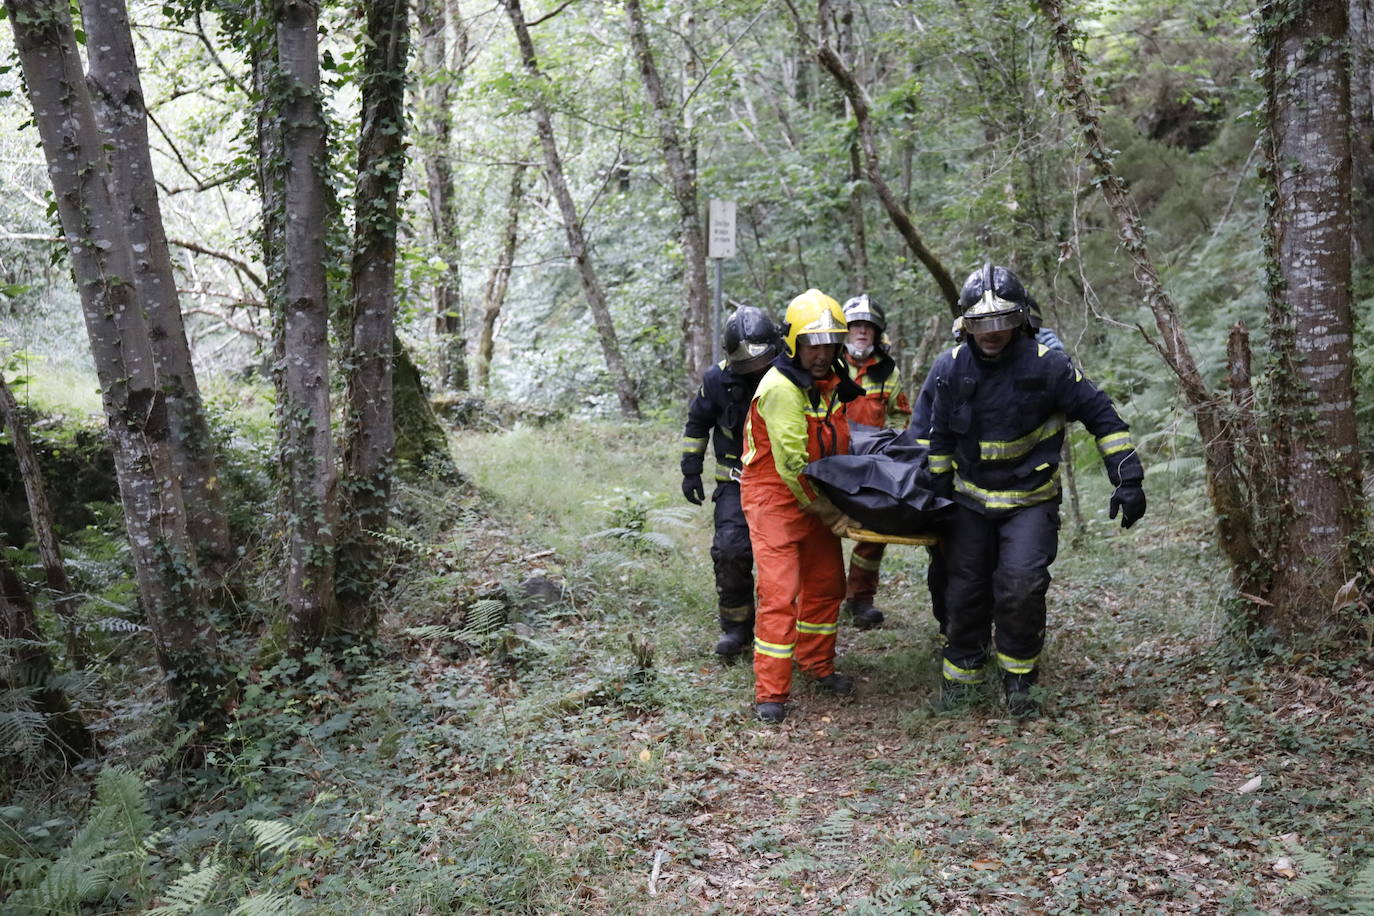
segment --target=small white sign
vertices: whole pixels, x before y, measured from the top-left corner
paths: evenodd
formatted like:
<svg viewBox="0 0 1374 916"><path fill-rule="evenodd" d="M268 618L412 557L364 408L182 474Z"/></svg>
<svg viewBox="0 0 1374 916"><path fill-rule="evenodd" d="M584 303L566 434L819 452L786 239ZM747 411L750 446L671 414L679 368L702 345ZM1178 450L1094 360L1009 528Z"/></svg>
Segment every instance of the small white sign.
<svg viewBox="0 0 1374 916"><path fill-rule="evenodd" d="M735 201L710 200L708 212L708 258L733 258L736 254L736 205Z"/></svg>

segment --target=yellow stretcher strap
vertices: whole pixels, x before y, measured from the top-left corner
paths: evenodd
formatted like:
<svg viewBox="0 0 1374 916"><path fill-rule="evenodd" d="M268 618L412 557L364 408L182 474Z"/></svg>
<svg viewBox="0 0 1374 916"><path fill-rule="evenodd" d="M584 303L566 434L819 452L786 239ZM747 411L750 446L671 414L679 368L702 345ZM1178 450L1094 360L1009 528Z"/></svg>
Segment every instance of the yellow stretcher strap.
<svg viewBox="0 0 1374 916"><path fill-rule="evenodd" d="M897 535L880 533L861 528L848 528L844 536L856 541L865 542L912 545L917 546L931 546L937 544L937 538L932 535Z"/></svg>

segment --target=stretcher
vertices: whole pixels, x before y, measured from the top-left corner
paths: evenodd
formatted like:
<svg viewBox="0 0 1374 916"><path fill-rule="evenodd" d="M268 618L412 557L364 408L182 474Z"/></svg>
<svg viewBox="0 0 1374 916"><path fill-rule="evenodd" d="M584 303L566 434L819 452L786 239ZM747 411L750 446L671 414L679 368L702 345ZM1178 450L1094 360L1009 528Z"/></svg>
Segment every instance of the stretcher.
<svg viewBox="0 0 1374 916"><path fill-rule="evenodd" d="M933 535L907 535L885 534L862 528L852 527L846 530L844 536L853 540L862 542L892 544L900 544L918 546L934 546L937 542L937 538Z"/></svg>

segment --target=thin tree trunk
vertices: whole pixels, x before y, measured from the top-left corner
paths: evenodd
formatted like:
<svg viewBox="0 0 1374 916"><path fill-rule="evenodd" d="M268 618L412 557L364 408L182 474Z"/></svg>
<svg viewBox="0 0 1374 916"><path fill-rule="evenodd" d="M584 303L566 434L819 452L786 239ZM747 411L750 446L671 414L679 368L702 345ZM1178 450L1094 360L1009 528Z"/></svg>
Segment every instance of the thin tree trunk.
<svg viewBox="0 0 1374 916"><path fill-rule="evenodd" d="M326 133L320 94L318 47L318 8L316 0L277 0L277 54L284 83L281 94L281 128L284 166L284 285L283 356L278 365L282 377L279 419L288 531L288 551L285 599L290 644L297 653L319 644L337 623L337 606L333 585L337 521L335 452L330 429L325 225L328 215L324 170L327 166Z"/></svg>
<svg viewBox="0 0 1374 916"><path fill-rule="evenodd" d="M120 212L108 186L109 168L84 79L68 6L56 0L5 0L15 37L81 299L113 448L123 508L140 595L155 638L159 660L181 717L194 718L216 715L234 683L219 651L217 636L204 607L193 546L187 532L185 510L171 460L166 398L159 388L146 326L132 286L133 259Z"/></svg>
<svg viewBox="0 0 1374 916"><path fill-rule="evenodd" d="M1074 45L1074 31L1058 0L1038 0L1039 7L1050 26L1062 64L1065 92L1079 122L1088 148L1087 157L1099 175L1097 183L1118 225L1122 246L1132 263L1135 276L1154 315L1159 338L1154 340L1144 329L1140 330L1174 373L1191 408L1201 436L1210 498L1216 515L1221 548L1230 561L1233 581L1239 591L1263 599L1267 537L1261 527L1263 507L1276 504L1257 488L1264 486L1263 476L1252 479L1237 453L1224 400L1212 392L1196 367L1173 301L1162 285L1145 242L1145 230L1128 190L1116 173L1097 113L1097 103L1088 87L1081 54Z"/></svg>
<svg viewBox="0 0 1374 916"><path fill-rule="evenodd" d="M76 609L78 598L66 572L60 545L56 536L52 512L47 497L44 477L29 435L28 427L20 413L18 405L4 378L0 375L0 412L10 437L25 490L34 537L44 571L46 586L53 599L55 611L63 623L67 653L71 665L78 670L87 667L84 646L77 632Z"/></svg>
<svg viewBox="0 0 1374 916"><path fill-rule="evenodd" d="M225 584L234 554L215 455L186 336L149 150L144 98L124 0L82 0L82 18L86 33L90 83L96 115L111 147L112 191L121 209L128 214L126 228L134 256L134 283L139 303L146 317L160 387L166 394L172 456L187 508L187 525L206 584L215 591Z"/></svg>
<svg viewBox="0 0 1374 916"><path fill-rule="evenodd" d="M702 375L713 363L714 339L711 309L712 296L707 277L705 237L699 213L697 178L693 161L679 135L679 120L669 104L649 42L639 0L625 0L631 43L635 52L647 97L655 116L661 147L678 211L679 239L683 250L685 307L683 316L689 388L698 385Z"/></svg>
<svg viewBox="0 0 1374 916"><path fill-rule="evenodd" d="M927 269L947 303L952 315L957 317L959 290L953 279L941 262L927 247L906 210L886 182L882 174L875 133L869 116L869 104L865 93L833 49L823 42L816 49L817 60L831 73L846 95L854 112L861 146L863 150L868 178L885 210L912 253Z"/></svg>
<svg viewBox="0 0 1374 916"><path fill-rule="evenodd" d="M518 243L518 226L523 194L523 175L526 168L525 163L518 163L512 168L511 185L508 193L506 217L502 246L498 254L498 258L489 275L484 292L482 321L478 346L477 365L478 387L485 391L489 387L490 365L493 355L495 327L503 305Z"/></svg>
<svg viewBox="0 0 1374 916"><path fill-rule="evenodd" d="M1261 620L1285 634L1318 628L1342 584L1362 571L1353 552L1352 535L1365 523L1354 406L1354 341L1351 305L1351 163L1349 78L1345 45L1348 29L1346 0L1315 0L1297 7L1288 3L1262 3L1259 33L1266 57L1268 176L1272 182L1268 223L1271 267L1269 293L1270 336L1282 383L1273 385L1274 412L1270 438L1277 446L1285 491L1276 574Z"/></svg>
<svg viewBox="0 0 1374 916"><path fill-rule="evenodd" d="M455 206L456 196L451 164L452 124L450 96L454 81L460 77L466 54L466 26L459 18L453 24L460 43L455 55L460 76L453 76L447 45L448 15L445 0L419 0L417 7L421 69L419 88L421 105L416 117L420 151L424 162L434 248L445 265L433 284L433 303L436 333L440 339L443 384L451 390L465 390L468 386L465 326L461 297L461 276L458 268L459 252ZM453 9L455 19L460 11Z"/></svg>
<svg viewBox="0 0 1374 916"><path fill-rule="evenodd" d="M1354 204L1352 240L1354 244L1354 268L1365 269L1374 264L1374 0L1349 0L1349 29L1352 129L1352 187Z"/></svg>
<svg viewBox="0 0 1374 916"><path fill-rule="evenodd" d="M281 120L279 106L283 91L273 26L248 27L243 34L253 78L256 159L255 174L261 211L259 230L260 251L265 274L262 288L271 319L271 355L267 363L279 403L285 403L284 378L280 370L285 358L284 332L285 314L285 215ZM250 22L275 23L273 0L252 0ZM287 473L279 457L279 469L284 479Z"/></svg>
<svg viewBox="0 0 1374 916"><path fill-rule="evenodd" d="M53 665L45 642L37 624L34 605L9 559L9 546L0 542L0 637L13 645L7 652L13 662L0 669L0 683L11 689L32 690L35 711L44 716L45 743L53 747L70 764L98 753L95 741L63 691L52 686Z"/></svg>
<svg viewBox="0 0 1374 916"><path fill-rule="evenodd" d="M586 300L594 319L606 363L619 400L621 411L628 418L637 419L641 416L633 385L626 368L603 289L593 266L583 232L582 223L565 180L561 158L557 146L550 113L542 98L540 88L534 88L529 99L544 153L548 182L559 204L571 255L577 268ZM502 0L514 28L526 73L537 87L542 87L548 80L540 69L519 0Z"/></svg>
<svg viewBox="0 0 1374 916"><path fill-rule="evenodd" d="M375 589L382 554L373 532L386 531L395 459L393 376L393 340L395 332L395 272L399 185L405 171L405 76L409 47L408 0L373 0L368 4L361 95L361 127L358 148L358 181L355 196L356 221L351 271L352 303L352 343L347 393L348 417L344 462L344 515L337 579L344 629L354 643L371 638L377 623L370 599Z"/></svg>
<svg viewBox="0 0 1374 916"><path fill-rule="evenodd" d="M863 187L864 171L858 136L852 136L848 144L849 162L849 192L847 206L851 237L847 244L851 251L850 285L853 292L858 293L867 290L869 270ZM854 59L853 8L852 3L845 3L838 19L837 50L842 59ZM850 113L846 94L840 89L837 100L837 117L847 118Z"/></svg>

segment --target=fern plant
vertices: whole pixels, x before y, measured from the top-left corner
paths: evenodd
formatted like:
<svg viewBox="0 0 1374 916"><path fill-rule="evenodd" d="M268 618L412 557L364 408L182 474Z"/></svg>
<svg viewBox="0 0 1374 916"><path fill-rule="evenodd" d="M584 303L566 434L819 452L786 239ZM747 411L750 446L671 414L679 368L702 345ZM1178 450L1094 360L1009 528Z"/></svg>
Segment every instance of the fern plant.
<svg viewBox="0 0 1374 916"><path fill-rule="evenodd" d="M225 873L225 866L219 862L209 861L175 880L160 896L166 901L163 905L147 910L147 916L188 916L206 906Z"/></svg>

